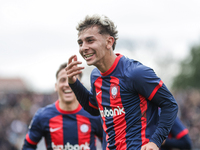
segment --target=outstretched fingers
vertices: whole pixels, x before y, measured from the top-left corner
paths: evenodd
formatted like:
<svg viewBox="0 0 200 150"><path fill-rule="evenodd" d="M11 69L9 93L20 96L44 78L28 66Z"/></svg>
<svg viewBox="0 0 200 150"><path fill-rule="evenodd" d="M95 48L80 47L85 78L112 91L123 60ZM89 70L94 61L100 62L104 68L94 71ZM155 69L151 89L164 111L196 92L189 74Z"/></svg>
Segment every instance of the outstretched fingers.
<svg viewBox="0 0 200 150"><path fill-rule="evenodd" d="M76 76L82 72L82 69L84 69L84 67L79 67L78 65L83 63L79 61L77 61L77 57L78 56L74 55L69 58L67 67L65 69L67 73L68 78L68 82L70 83L74 83L76 80Z"/></svg>

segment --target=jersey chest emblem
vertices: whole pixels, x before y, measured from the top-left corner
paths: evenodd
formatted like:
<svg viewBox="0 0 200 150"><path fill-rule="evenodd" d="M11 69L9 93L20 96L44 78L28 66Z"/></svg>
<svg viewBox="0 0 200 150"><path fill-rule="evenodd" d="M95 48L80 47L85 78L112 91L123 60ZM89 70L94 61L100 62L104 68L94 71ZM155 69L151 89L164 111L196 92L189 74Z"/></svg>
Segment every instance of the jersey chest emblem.
<svg viewBox="0 0 200 150"><path fill-rule="evenodd" d="M119 87L116 85L112 85L114 86L111 86L110 92L113 99L115 99L117 96L119 91Z"/></svg>
<svg viewBox="0 0 200 150"><path fill-rule="evenodd" d="M89 130L89 126L86 124L82 124L80 127L80 131L83 133L87 133Z"/></svg>

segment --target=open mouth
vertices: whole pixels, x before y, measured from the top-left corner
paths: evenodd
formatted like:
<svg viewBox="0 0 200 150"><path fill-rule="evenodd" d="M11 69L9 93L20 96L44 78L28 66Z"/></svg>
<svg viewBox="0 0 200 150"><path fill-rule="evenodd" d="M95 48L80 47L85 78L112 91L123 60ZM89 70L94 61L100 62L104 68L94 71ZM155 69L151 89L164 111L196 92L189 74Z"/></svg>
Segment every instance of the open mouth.
<svg viewBox="0 0 200 150"><path fill-rule="evenodd" d="M95 54L89 54L84 56L86 57L84 58L89 58L93 56Z"/></svg>
<svg viewBox="0 0 200 150"><path fill-rule="evenodd" d="M72 93L72 90L64 90L63 92L66 94L71 93Z"/></svg>

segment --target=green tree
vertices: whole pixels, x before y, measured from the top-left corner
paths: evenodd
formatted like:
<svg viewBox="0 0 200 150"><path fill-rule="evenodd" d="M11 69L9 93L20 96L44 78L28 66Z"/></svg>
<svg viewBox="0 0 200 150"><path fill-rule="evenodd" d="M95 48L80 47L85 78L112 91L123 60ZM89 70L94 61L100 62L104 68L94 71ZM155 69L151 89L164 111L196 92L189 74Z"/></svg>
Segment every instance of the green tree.
<svg viewBox="0 0 200 150"><path fill-rule="evenodd" d="M191 48L191 50L189 56L187 56L185 60L183 60L180 64L180 68L181 66L180 72L174 79L172 86L173 89L182 89L195 88L200 89L200 45L196 45Z"/></svg>

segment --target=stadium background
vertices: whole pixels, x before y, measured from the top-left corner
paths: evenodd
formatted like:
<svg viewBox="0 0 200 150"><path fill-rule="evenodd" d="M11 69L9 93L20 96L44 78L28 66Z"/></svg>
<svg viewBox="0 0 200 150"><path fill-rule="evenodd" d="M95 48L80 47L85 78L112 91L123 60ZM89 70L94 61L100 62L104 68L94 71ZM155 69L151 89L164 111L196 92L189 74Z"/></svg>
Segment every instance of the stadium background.
<svg viewBox="0 0 200 150"><path fill-rule="evenodd" d="M79 60L83 60L78 53L78 45L76 41L77 35L75 28L77 22L87 14L99 13L104 14L111 18L117 25L119 32L119 39L117 43L116 51L134 59L138 60L148 66L152 67L158 75L166 84L174 95L179 105L179 116L189 131L193 144L193 149L196 150L200 149L200 61L200 23L199 19L200 9L200 2L197 0L182 0L162 2L158 0L147 1L147 0L141 2L134 0L121 1L107 0L96 1L88 0L84 1L76 0L69 2L62 0L59 1L45 0L26 1L22 0L17 1L11 0L2 0L0 3L0 150L20 150L31 119L36 111L41 107L53 102L58 98L54 91L55 73L60 64L66 61L71 54L77 54ZM89 88L89 75L93 67L89 67L83 62L85 68L83 78L84 85ZM41 143L39 150L44 149L44 144Z"/></svg>

